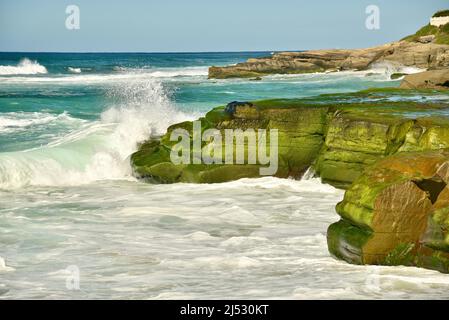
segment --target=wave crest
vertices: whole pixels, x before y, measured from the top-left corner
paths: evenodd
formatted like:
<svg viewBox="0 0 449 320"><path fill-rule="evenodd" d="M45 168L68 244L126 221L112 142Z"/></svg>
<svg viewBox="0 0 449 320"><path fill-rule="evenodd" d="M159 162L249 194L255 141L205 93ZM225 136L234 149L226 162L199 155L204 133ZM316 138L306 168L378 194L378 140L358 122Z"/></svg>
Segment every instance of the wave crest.
<svg viewBox="0 0 449 320"><path fill-rule="evenodd" d="M125 85L117 85L109 94L118 102L102 113L100 120L85 124L79 129L43 147L17 152L0 153L0 189L9 190L31 185L49 186L62 185L80 185L100 180L127 179L132 179L130 163L128 157L137 149L138 143L152 135L158 135L164 132L169 125L186 120L191 120L198 115L187 115L177 110L173 107L165 90L160 82L155 79L150 80L130 82Z"/></svg>
<svg viewBox="0 0 449 320"><path fill-rule="evenodd" d="M68 66L67 70L72 73L78 74L81 73L81 68L69 67Z"/></svg>
<svg viewBox="0 0 449 320"><path fill-rule="evenodd" d="M58 121L73 121L77 119L71 117L66 111L60 114L55 114L36 112L12 112L10 113L2 113L0 116L0 134L4 133L8 133L25 130L32 126L43 125Z"/></svg>
<svg viewBox="0 0 449 320"><path fill-rule="evenodd" d="M19 62L17 66L0 66L0 75L24 75L43 74L47 74L48 72L45 66L41 65L36 61L33 61L27 58L24 58Z"/></svg>

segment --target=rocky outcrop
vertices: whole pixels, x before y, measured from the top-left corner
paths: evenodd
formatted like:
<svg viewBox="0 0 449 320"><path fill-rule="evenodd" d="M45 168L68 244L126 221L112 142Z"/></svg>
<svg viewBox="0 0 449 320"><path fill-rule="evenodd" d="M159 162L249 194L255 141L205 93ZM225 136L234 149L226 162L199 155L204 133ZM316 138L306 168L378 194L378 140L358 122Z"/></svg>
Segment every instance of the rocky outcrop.
<svg viewBox="0 0 449 320"><path fill-rule="evenodd" d="M344 199L336 208L341 220L329 227L327 236L329 251L336 257L355 264L413 265L449 272L449 169L449 119L422 115L431 111L438 112L449 107L444 103L407 102L390 99L396 94L408 94L410 90L381 89L342 95L326 95L314 98L273 100L249 102L233 102L224 107L215 108L201 118L200 133L213 128L221 133L229 129L277 129L279 140L279 168L274 176L300 178L308 167L313 167L322 180L340 188L347 188ZM213 183L260 176L260 164L174 164L171 160L170 153L176 141L170 141L170 135L178 129L183 129L190 140L195 135L193 122L184 122L170 127L165 135L145 142L131 158L136 176L158 183L191 182L198 183ZM201 147L206 149L210 142L203 140Z"/></svg>
<svg viewBox="0 0 449 320"><path fill-rule="evenodd" d="M278 169L275 176L299 178L312 163L319 152L323 144L328 111L327 107L317 108L310 106L302 105L298 102L290 104L282 99L268 102L243 103L233 102L224 107L215 108L200 119L202 132L211 128L218 129L225 137L225 131L230 129L245 130L249 128L254 129L278 129ZM131 159L137 175L157 182L169 183L174 182L185 182L206 183L223 182L246 177L260 177L260 164L248 164L248 156L245 152L244 164L225 164L224 158L221 164L185 164L173 165L170 159L170 151L176 142L170 141L170 134L179 127L188 131L189 139L193 138L193 122L185 122L169 128L167 133L159 140L151 140L143 144ZM202 146L206 146L206 141Z"/></svg>
<svg viewBox="0 0 449 320"><path fill-rule="evenodd" d="M300 178L308 167L312 166L323 181L338 187L345 188L358 178L366 167L384 157L398 152L432 150L449 147L449 120L426 117L412 117L414 111L418 116L423 110L447 108L446 104L407 102L384 102L375 100L371 102L354 102L358 99L375 94L381 96L381 92L372 91L363 93L327 96L313 99L275 100L240 103L234 102L225 107L215 108L200 119L202 132L213 127L223 133L228 129L278 129L278 152L279 166L275 176ZM176 142L170 141L171 132L177 128L186 129L192 138L193 122L185 122L170 127L166 135L159 139L151 140L143 144L131 158L136 174L140 177L163 183L182 182L222 182L245 177L258 177L260 166L256 164L224 164L182 164L174 165L170 160L170 150ZM203 142L202 148L208 143Z"/></svg>
<svg viewBox="0 0 449 320"><path fill-rule="evenodd" d="M315 164L315 170L321 177L323 181L340 187L346 187L359 177L365 168L381 158L398 152L432 150L449 147L449 121L427 118L418 118L412 119L402 118L374 117L369 113L363 114L363 108L359 114L354 115L350 113L334 117L330 120L324 144Z"/></svg>
<svg viewBox="0 0 449 320"><path fill-rule="evenodd" d="M348 189L342 202L337 205L337 211L342 220L329 226L327 238L329 250L334 256L354 264L413 265L449 272L449 242L447 237L449 206L449 174L449 150L420 152L403 152L383 159L367 169Z"/></svg>
<svg viewBox="0 0 449 320"><path fill-rule="evenodd" d="M293 74L317 72L327 72L347 70L366 70L376 63L390 63L402 66L411 66L426 69L436 69L449 67L449 45L432 43L426 40L421 42L407 41L400 41L376 47L364 49L344 50L315 50L300 52L282 52L273 54L271 57L264 58L250 59L246 62L237 64L233 66L219 67L211 67L209 70L209 78L216 78L220 79L231 78L256 77L271 74Z"/></svg>
<svg viewBox="0 0 449 320"><path fill-rule="evenodd" d="M427 71L419 73L408 75L403 79L400 88L405 89L428 89L449 90L449 67L448 69Z"/></svg>

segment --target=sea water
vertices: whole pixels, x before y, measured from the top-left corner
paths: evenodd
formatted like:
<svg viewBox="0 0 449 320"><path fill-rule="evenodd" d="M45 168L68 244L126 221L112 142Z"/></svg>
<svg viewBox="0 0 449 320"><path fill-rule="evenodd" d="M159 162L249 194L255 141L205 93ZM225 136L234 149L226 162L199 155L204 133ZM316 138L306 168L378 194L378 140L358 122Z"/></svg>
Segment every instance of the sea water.
<svg viewBox="0 0 449 320"><path fill-rule="evenodd" d="M141 183L133 177L128 158L140 142L152 135L160 135L173 123L196 119L212 108L236 100L309 97L325 93L351 92L374 87L398 86L399 81L390 81L389 76L395 69L379 67L373 71L269 76L260 81L242 80L207 80L207 66L234 64L252 57L269 56L269 52L252 53L185 53L149 54L139 53L105 54L0 53L0 299L140 298L145 299L196 298L277 298L296 299L319 298L448 298L449 277L438 272L408 267L355 266L332 258L327 251L326 228L339 218L333 209L344 193L310 176L300 181L273 178L245 179L227 183L200 185L184 184L162 185ZM423 99L418 96L396 97L390 99ZM448 96L434 96L433 99L448 100Z"/></svg>

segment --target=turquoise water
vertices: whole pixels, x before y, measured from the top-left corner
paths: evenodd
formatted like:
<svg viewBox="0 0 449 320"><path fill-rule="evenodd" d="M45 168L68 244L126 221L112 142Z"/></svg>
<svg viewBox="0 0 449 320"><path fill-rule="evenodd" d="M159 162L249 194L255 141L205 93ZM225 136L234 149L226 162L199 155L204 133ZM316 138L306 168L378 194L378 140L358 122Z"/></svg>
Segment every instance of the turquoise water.
<svg viewBox="0 0 449 320"><path fill-rule="evenodd" d="M212 185L147 185L133 179L128 156L136 150L137 144L149 136L163 133L170 124L199 117L212 107L236 100L309 97L325 93L351 92L374 87L398 86L399 82L388 80L393 69L384 67L366 72L349 72L265 77L262 81L238 80L207 80L207 66L234 64L252 57L269 56L270 52L255 53L104 54L0 53L0 298L263 298L347 298L388 297L399 298L422 297L447 298L449 279L435 272L408 268L383 268L354 266L332 259L327 252L325 236L327 226L338 218L333 209L344 193L314 179L298 181L267 178ZM67 281L74 267L79 271L80 290L69 290ZM386 99L423 99L418 96L399 97L391 96Z"/></svg>

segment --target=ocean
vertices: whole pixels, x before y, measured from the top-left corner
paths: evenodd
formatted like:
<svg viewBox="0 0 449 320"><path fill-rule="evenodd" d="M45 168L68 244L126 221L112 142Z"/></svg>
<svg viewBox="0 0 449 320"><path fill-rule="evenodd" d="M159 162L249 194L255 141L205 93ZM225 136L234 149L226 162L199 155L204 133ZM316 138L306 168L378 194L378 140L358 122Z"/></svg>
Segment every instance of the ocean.
<svg viewBox="0 0 449 320"><path fill-rule="evenodd" d="M173 123L196 119L212 108L236 100L242 101L275 98L312 97L320 94L353 92L374 87L397 87L401 81L389 79L395 70L390 66L381 66L369 71L267 76L262 81L242 80L208 80L207 73L208 66L234 64L253 57L269 56L271 52L240 52L236 53L0 53L0 299L102 299L265 298L270 299L423 298L430 299L449 298L449 277L438 272L408 267L355 266L333 259L327 251L326 228L338 219L334 206L343 198L343 191L322 183L316 177L297 180L272 178L244 179L228 183L199 185L187 184L160 185L143 183L133 177L128 157L137 149L137 144L152 135L160 135Z"/></svg>

